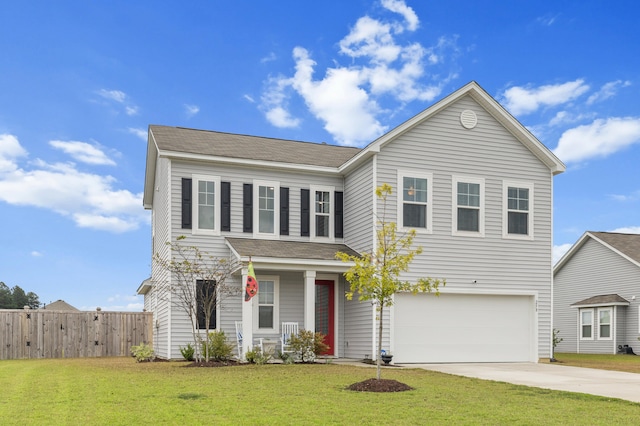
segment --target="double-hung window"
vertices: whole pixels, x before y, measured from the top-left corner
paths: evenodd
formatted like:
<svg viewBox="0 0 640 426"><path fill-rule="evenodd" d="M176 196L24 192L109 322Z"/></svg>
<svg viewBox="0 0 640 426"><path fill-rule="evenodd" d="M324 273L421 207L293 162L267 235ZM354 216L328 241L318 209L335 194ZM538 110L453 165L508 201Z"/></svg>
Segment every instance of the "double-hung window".
<svg viewBox="0 0 640 426"><path fill-rule="evenodd" d="M504 208L503 213L504 217L503 228L503 236L511 238L522 238L529 239L533 238L533 184L521 182L509 182L505 181L503 184L503 202Z"/></svg>
<svg viewBox="0 0 640 426"><path fill-rule="evenodd" d="M452 215L453 221L453 234L462 235L469 235L484 236L484 179L463 177L454 176L452 180L453 184L453 210Z"/></svg>
<svg viewBox="0 0 640 426"><path fill-rule="evenodd" d="M593 329L594 319L593 317L594 313L594 309L583 309L579 311L580 321L580 340L593 340Z"/></svg>
<svg viewBox="0 0 640 426"><path fill-rule="evenodd" d="M263 276L257 277L259 284L259 290L257 296L258 302L256 306L257 312L256 318L257 324L256 330L259 332L277 332L279 321L279 281L277 277L268 277Z"/></svg>
<svg viewBox="0 0 640 426"><path fill-rule="evenodd" d="M278 182L262 181L254 181L254 206L258 206L254 210L254 224L257 224L254 230L256 236L265 236L274 237L279 235L279 206L280 190Z"/></svg>
<svg viewBox="0 0 640 426"><path fill-rule="evenodd" d="M334 188L330 187L312 186L310 188L312 200L312 218L311 222L312 238L325 238L332 239L334 238L333 207L332 202L334 195Z"/></svg>
<svg viewBox="0 0 640 426"><path fill-rule="evenodd" d="M398 176L398 186L401 190L401 194L398 198L398 216L400 223L400 227L405 229L412 228L418 231L431 231L432 191L432 175L418 172L400 172Z"/></svg>
<svg viewBox="0 0 640 426"><path fill-rule="evenodd" d="M598 311L598 339L608 340L612 339L612 308L599 308Z"/></svg>
<svg viewBox="0 0 640 426"><path fill-rule="evenodd" d="M218 234L220 231L220 181L219 177L200 175L193 175L192 194L192 198L197 204L192 210L193 233L208 234Z"/></svg>

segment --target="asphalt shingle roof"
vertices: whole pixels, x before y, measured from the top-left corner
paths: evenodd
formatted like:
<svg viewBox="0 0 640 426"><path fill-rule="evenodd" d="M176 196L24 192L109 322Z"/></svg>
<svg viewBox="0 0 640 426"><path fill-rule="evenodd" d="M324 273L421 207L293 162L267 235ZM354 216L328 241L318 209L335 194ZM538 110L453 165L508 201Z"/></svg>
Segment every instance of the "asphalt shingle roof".
<svg viewBox="0 0 640 426"><path fill-rule="evenodd" d="M621 304L619 303L630 304L627 300L616 294L612 294L610 295L600 295L591 297L575 303L570 306L574 306L597 305L610 304Z"/></svg>
<svg viewBox="0 0 640 426"><path fill-rule="evenodd" d="M169 151L233 158L328 167L339 167L358 153L362 149L318 143L304 142L219 132L157 125L150 125L149 129L159 149Z"/></svg>
<svg viewBox="0 0 640 426"><path fill-rule="evenodd" d="M339 251L352 255L357 256L360 254L344 244L303 242L291 241L282 241L236 238L226 238L227 241L240 256L248 256L299 259L328 260L336 260L335 254Z"/></svg>
<svg viewBox="0 0 640 426"><path fill-rule="evenodd" d="M640 234L629 234L605 232L589 232L594 236L611 246L635 261L640 262Z"/></svg>

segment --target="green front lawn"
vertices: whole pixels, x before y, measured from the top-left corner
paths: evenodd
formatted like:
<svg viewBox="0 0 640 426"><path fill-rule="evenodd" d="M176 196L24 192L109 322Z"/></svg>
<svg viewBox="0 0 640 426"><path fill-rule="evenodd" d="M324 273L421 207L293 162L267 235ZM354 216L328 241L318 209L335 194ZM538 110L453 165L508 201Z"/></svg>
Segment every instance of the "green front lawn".
<svg viewBox="0 0 640 426"><path fill-rule="evenodd" d="M623 354L583 354L557 353L554 358L562 365L610 370L621 371L635 373L640 373L640 356Z"/></svg>
<svg viewBox="0 0 640 426"><path fill-rule="evenodd" d="M131 358L100 358L94 359L21 360L0 361L0 418L3 424L89 424L93 425L170 424L415 424L635 424L640 417L640 404L594 396L554 391L460 377L422 370L384 368L383 378L398 380L414 387L413 391L397 393L360 393L344 390L347 385L375 376L375 370L371 368L332 364L247 366L216 368L185 368L182 362L137 363Z"/></svg>

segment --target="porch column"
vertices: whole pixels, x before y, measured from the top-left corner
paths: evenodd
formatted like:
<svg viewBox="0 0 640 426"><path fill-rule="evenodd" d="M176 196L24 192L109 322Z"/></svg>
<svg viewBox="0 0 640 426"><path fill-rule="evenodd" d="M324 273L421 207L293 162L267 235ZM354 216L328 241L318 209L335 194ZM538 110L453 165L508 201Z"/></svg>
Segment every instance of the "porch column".
<svg viewBox="0 0 640 426"><path fill-rule="evenodd" d="M243 266L242 271L241 294L240 293L242 308L242 337L243 354L252 349L253 335L253 305L255 297L247 302L244 300L245 296L245 287L248 275L248 268Z"/></svg>
<svg viewBox="0 0 640 426"><path fill-rule="evenodd" d="M304 290L304 329L315 332L315 287L316 271L307 270L304 275L305 279Z"/></svg>

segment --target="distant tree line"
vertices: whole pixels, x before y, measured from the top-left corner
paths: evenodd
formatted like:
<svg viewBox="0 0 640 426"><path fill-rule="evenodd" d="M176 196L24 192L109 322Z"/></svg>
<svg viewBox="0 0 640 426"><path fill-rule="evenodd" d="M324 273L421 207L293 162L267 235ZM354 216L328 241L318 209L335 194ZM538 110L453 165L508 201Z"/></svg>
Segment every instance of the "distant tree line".
<svg viewBox="0 0 640 426"><path fill-rule="evenodd" d="M40 303L38 295L32 292L25 293L25 292L21 287L17 286L10 288L3 282L0 282L0 309L23 309L25 305L33 309L37 309L40 305Z"/></svg>

